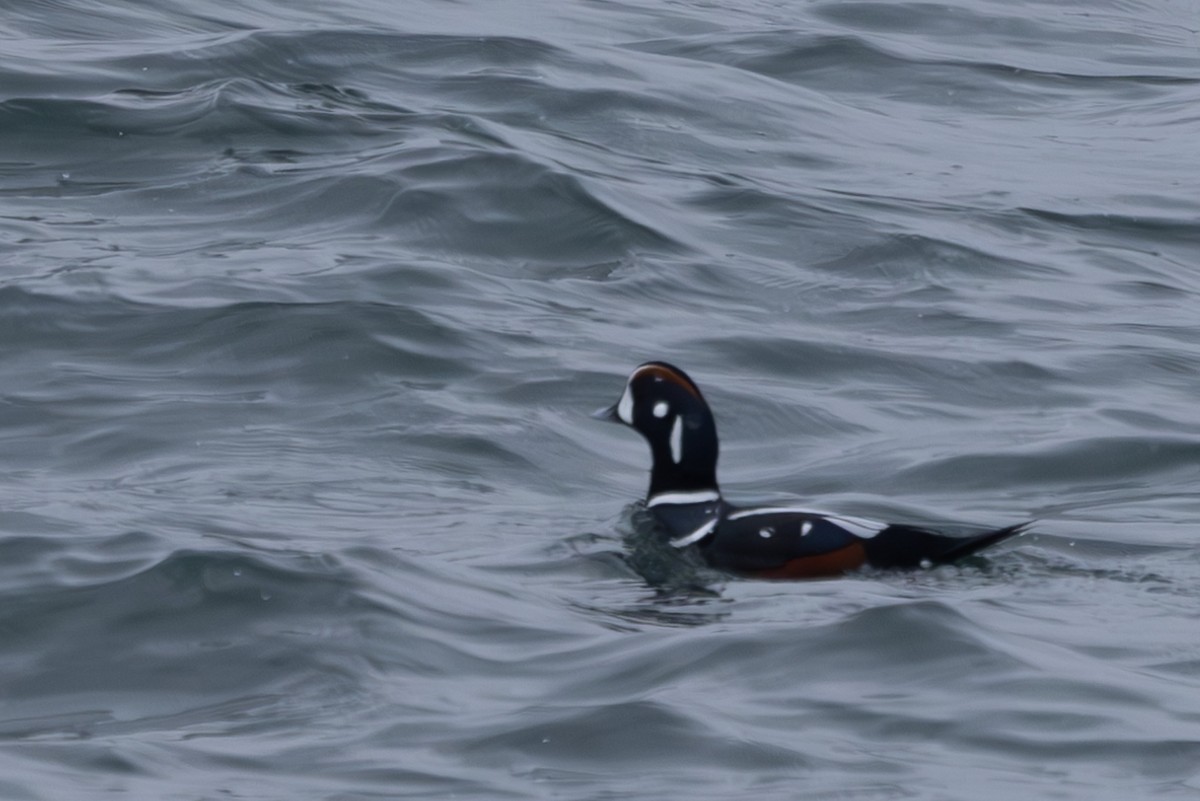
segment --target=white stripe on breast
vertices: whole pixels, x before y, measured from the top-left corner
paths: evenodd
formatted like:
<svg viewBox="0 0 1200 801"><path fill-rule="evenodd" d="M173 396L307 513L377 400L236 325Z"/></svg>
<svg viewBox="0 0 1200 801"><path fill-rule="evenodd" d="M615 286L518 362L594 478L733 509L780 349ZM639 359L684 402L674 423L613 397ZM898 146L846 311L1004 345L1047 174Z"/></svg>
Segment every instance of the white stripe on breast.
<svg viewBox="0 0 1200 801"><path fill-rule="evenodd" d="M672 539L668 542L672 547L682 548L701 540L714 530L720 518L714 517L691 533L679 538Z"/></svg>

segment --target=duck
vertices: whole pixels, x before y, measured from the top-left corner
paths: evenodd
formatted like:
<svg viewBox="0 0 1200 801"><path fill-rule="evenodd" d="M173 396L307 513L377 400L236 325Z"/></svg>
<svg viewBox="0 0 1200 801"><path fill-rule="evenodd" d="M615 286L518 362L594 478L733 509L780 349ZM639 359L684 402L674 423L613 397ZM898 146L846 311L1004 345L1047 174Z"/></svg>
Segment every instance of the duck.
<svg viewBox="0 0 1200 801"><path fill-rule="evenodd" d="M645 505L661 534L674 549L696 549L709 566L726 573L761 579L804 579L836 576L866 568L909 570L953 563L1026 531L1028 521L966 536L953 536L912 525L892 523L789 506L737 506L726 501L717 483L718 439L714 415L695 382L682 370L664 361L648 361L633 369L617 402L594 413L593 417L625 425L640 433L650 446L652 463Z"/></svg>

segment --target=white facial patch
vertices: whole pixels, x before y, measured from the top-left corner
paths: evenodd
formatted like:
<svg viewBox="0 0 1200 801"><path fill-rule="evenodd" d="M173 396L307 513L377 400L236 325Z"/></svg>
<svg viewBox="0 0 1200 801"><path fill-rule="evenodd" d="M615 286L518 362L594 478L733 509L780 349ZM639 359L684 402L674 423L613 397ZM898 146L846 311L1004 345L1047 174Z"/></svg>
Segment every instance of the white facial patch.
<svg viewBox="0 0 1200 801"><path fill-rule="evenodd" d="M669 411L669 404L664 401L659 401L654 405L652 412L655 418L664 418Z"/></svg>
<svg viewBox="0 0 1200 801"><path fill-rule="evenodd" d="M837 515L830 515L826 518L831 522L849 531L858 537L868 539L875 536L888 527L888 524L863 518Z"/></svg>
<svg viewBox="0 0 1200 801"><path fill-rule="evenodd" d="M631 390L629 384L627 384L624 392L617 406L617 414L620 420L626 424L632 426L633 424L633 400Z"/></svg>
<svg viewBox="0 0 1200 801"><path fill-rule="evenodd" d="M673 461L677 464L681 463L682 455L682 420L681 416L676 416L672 428L670 435L670 446Z"/></svg>

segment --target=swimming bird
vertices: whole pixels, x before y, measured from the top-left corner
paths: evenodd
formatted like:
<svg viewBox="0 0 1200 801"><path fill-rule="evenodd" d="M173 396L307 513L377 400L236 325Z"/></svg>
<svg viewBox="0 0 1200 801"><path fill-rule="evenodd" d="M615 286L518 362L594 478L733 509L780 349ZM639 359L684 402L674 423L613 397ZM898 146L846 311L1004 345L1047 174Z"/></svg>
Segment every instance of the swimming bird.
<svg viewBox="0 0 1200 801"><path fill-rule="evenodd" d="M682 370L664 362L651 360L634 369L618 402L595 413L594 417L621 423L639 432L651 446L652 464L646 506L672 547L697 549L710 566L727 572L766 579L795 579L837 575L863 567L906 569L951 563L1024 531L1026 522L962 538L903 524L894 524L791 507L737 507L725 501L717 482L718 440L714 416L696 384Z"/></svg>

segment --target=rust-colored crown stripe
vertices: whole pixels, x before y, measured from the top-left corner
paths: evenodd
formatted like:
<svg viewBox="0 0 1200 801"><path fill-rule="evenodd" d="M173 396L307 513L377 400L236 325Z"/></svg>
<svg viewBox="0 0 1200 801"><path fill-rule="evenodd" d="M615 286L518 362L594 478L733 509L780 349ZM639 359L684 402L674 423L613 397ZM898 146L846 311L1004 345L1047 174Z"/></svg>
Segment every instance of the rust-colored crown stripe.
<svg viewBox="0 0 1200 801"><path fill-rule="evenodd" d="M697 386L686 376L669 366L658 362L648 362L638 367L634 372L633 379L644 373L657 376L684 389L697 398L702 398Z"/></svg>

